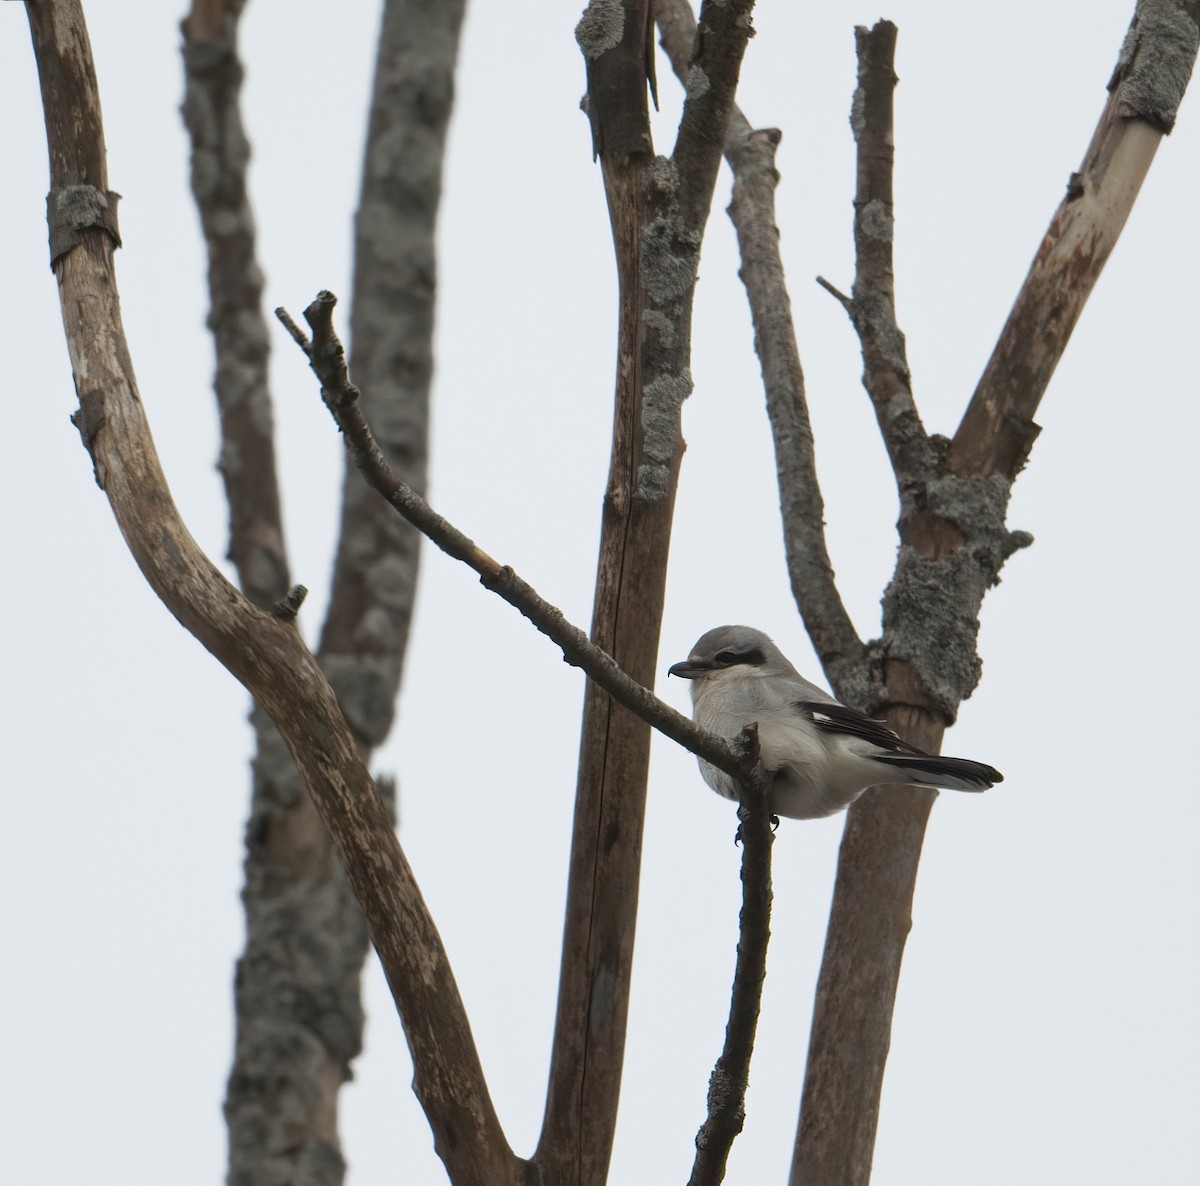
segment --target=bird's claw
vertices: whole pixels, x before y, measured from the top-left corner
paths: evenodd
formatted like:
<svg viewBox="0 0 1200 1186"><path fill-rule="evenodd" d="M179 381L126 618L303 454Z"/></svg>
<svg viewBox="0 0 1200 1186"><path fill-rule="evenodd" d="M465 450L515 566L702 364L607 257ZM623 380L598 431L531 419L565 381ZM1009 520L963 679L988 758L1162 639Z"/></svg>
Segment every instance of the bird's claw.
<svg viewBox="0 0 1200 1186"><path fill-rule="evenodd" d="M780 819L778 815L772 813L769 818L772 835L776 833L780 826ZM743 826L739 823L734 839L735 846L740 846L743 842Z"/></svg>

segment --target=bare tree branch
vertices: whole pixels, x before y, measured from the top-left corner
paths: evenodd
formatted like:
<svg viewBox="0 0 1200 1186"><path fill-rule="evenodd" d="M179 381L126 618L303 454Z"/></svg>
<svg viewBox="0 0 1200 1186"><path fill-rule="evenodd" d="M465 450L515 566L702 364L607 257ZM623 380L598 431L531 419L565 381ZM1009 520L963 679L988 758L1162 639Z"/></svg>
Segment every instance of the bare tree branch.
<svg viewBox="0 0 1200 1186"><path fill-rule="evenodd" d="M864 368L863 383L871 399L896 478L901 482L914 471L926 472L929 460L928 439L913 397L904 336L896 320L893 256L894 217L893 196L894 137L893 132L894 53L898 27L888 21L880 21L871 29L857 27L858 84L853 101L851 123L857 149L857 172L854 229L856 268L852 294L849 299L821 277L817 279L845 308L860 339Z"/></svg>
<svg viewBox="0 0 1200 1186"><path fill-rule="evenodd" d="M557 1007L545 1111L534 1164L546 1180L600 1186L608 1174L622 1069L639 880L650 735L642 720L621 710L598 683L589 683L585 693ZM641 258L649 195L644 181L653 155L645 82L651 52L647 0L591 0L575 32L587 70L586 108L591 122L593 150L601 162L613 236L619 288L615 409L609 475L604 504L590 639L640 684L653 684L662 601L662 560L668 548L678 450L666 417L658 499L638 497L643 431L642 392L648 382L642 348L647 297Z"/></svg>
<svg viewBox="0 0 1200 1186"><path fill-rule="evenodd" d="M734 98L748 38L753 33L751 21L752 1L715 3L705 0L701 8L685 82L686 98L672 158L680 174L680 205L685 225L698 229L706 225L716 176L727 141L735 105Z"/></svg>
<svg viewBox="0 0 1200 1186"><path fill-rule="evenodd" d="M455 1183L487 1186L525 1181L500 1129L446 953L380 800L328 683L291 622L257 609L230 585L194 542L178 515L155 452L122 330L112 258L115 237L109 224L103 131L94 67L78 0L55 0L27 6L41 83L51 170L50 223L71 233L52 253L80 407L74 419L127 544L148 582L174 615L257 698L281 732L358 896L406 1028L415 1068L415 1088L433 1127L436 1145Z"/></svg>
<svg viewBox="0 0 1200 1186"><path fill-rule="evenodd" d="M363 1020L356 973L367 948L361 914L344 921L350 895L326 833L284 743L266 713L256 704L250 714L255 737L243 894L247 936L235 979L235 1043L224 1108L229 1133L227 1183L237 1186L302 1176L315 1186L342 1182L345 1166L338 1142L337 1097L360 1045ZM230 515L230 553L242 591L259 607L296 612L278 598L289 582L273 441L273 416L268 384L269 335L261 304L263 279L256 257L255 226L247 190L249 147L239 107L243 68L237 52L243 0L195 0L183 26L186 87L182 111L192 145L192 188L208 251L209 318L216 354L215 388L222 435L220 466ZM358 959L347 958L347 941Z"/></svg>
<svg viewBox="0 0 1200 1186"><path fill-rule="evenodd" d="M1015 476L1023 466L1039 430L1032 420L1082 310L1125 224L1161 140L1170 131L1196 61L1200 5L1193 0L1140 0L1109 85L1110 97L1078 171L1071 175L1065 196L1054 215L952 443L947 465L952 473Z"/></svg>
<svg viewBox="0 0 1200 1186"><path fill-rule="evenodd" d="M817 476L813 438L806 401L804 381L779 246L774 195L778 180L774 156L781 134L775 129L755 131L737 106L732 107L724 154L734 174L733 198L728 211L737 231L744 280L750 305L776 455L786 555L793 593L819 658L834 684L848 685L861 664L863 646L838 593L824 533L824 505ZM680 81L687 84L696 34L695 20L688 0L655 0L655 15L664 48Z"/></svg>
<svg viewBox="0 0 1200 1186"><path fill-rule="evenodd" d="M772 894L771 881L772 819L769 803L771 776L758 763L751 781L742 784L739 834L743 844L742 870L743 896L733 989L724 1045L710 1078L706 1118L696 1137L696 1153L688 1186L719 1186L724 1177L729 1152L744 1123L746 1094L766 968ZM758 762L758 726L748 725L738 743Z"/></svg>
<svg viewBox="0 0 1200 1186"><path fill-rule="evenodd" d="M432 376L436 288L436 227L440 204L444 154L454 95L454 78L465 0L388 0L383 10L355 234L355 262L351 311L351 356L383 454L416 491L425 489L429 395ZM352 465L347 463L333 587L318 653L361 746L379 746L391 727L412 615L418 566L419 533L383 505Z"/></svg>
<svg viewBox="0 0 1200 1186"><path fill-rule="evenodd" d="M730 143L727 152L735 174L730 214L737 230L742 276L750 305L776 457L785 550L794 598L820 660L834 686L846 687L862 666L863 646L838 591L824 533L824 505L817 476L814 444L790 303L780 255L774 195L779 176L774 165L778 131L753 131Z"/></svg>
<svg viewBox="0 0 1200 1186"><path fill-rule="evenodd" d="M748 778L753 764L721 738L700 728L629 676L581 630L566 620L561 610L547 602L510 567L497 562L439 514L392 471L374 438L361 406L359 389L350 381L343 348L331 322L336 297L324 291L305 309L305 318L314 333L311 342L284 309L276 313L306 355L321 384L322 398L343 434L349 454L367 482L397 512L447 554L477 571L484 586L508 602L562 650L565 661L582 669L603 690L649 725L741 781Z"/></svg>
<svg viewBox="0 0 1200 1186"><path fill-rule="evenodd" d="M576 31L588 72L587 107L608 201L619 280L616 407L591 636L635 680L647 686L654 681L674 499L682 450L680 408L692 388L690 369L691 312L699 249L717 161L705 164L704 136L715 138L714 155L724 140L722 96L737 76L729 56L743 50L749 26L722 32L713 45L716 96L691 114L696 147L685 179L674 161L653 157L644 81L652 51L649 0L591 0ZM622 1068L635 926L650 735L642 721L618 708L599 684L590 683L586 694L557 1012L546 1113L534 1164L549 1181L569 1176L583 1186L597 1186L607 1177ZM725 16L749 13L749 0L738 0L713 26L725 29Z"/></svg>
<svg viewBox="0 0 1200 1186"><path fill-rule="evenodd" d="M246 947L237 974L237 1041L227 1097L231 1186L290 1176L333 1185L345 1175L337 1134L338 1094L361 1047L363 1022L359 983L367 932L331 846L285 748L260 708L251 717L256 733L251 814L246 833ZM373 416L388 455L420 490L424 482L434 296L434 233L463 4L387 0L382 19L357 225L352 325L356 366L369 377ZM262 582L273 575L287 588L266 383L267 336L245 175L249 151L237 102L243 70L237 56L237 25L245 0L196 0L184 27L188 85L183 114L193 141L193 185L210 254L211 325L217 347L217 389L223 432L222 465L231 512L231 551L243 589L264 608L280 595ZM365 759L390 729L416 587L418 534L384 509L349 465L331 599L319 655ZM278 565L265 564L261 542L278 544Z"/></svg>
<svg viewBox="0 0 1200 1186"><path fill-rule="evenodd" d="M247 191L246 171L251 150L241 121L239 101L243 72L237 49L238 24L246 0L196 0L182 25L186 87L182 110L192 147L191 182L208 253L209 319L217 358L214 382L221 427L220 467L230 514L229 558L237 570L240 586L253 603L264 610L284 595L290 583L275 462L273 417L268 378L269 335L261 304L263 277L256 258L255 225Z"/></svg>
<svg viewBox="0 0 1200 1186"><path fill-rule="evenodd" d="M668 57L673 71L686 90L697 38L697 20L689 0L652 0L653 16L660 33L662 46ZM729 110L728 128L723 148L728 159L727 146L753 130L737 104L732 103Z"/></svg>
<svg viewBox="0 0 1200 1186"><path fill-rule="evenodd" d="M981 602L1011 551L1030 542L1028 535L1005 529L1010 488L1037 432L1030 418L1069 337L1088 291L1118 235L1162 131L1182 94L1196 54L1196 8L1156 0L1139 8L1117 72L1117 84L1134 61L1168 63L1162 88L1135 88L1154 115L1125 110L1125 126L1114 126L1115 99L1109 102L1088 154L1082 189L1093 191L1076 205L1071 193L1054 222L952 447L934 437L922 448L918 421L900 390L899 424L888 445L901 491L901 547L895 575L884 597L884 635L877 648L883 675L873 705L888 707L888 721L899 734L933 753L940 747L942 731L980 676L975 646ZM925 828L935 793L911 787L862 797L849 811L817 992L805 1084L790 1180L791 1186L865 1186L869 1180L896 990ZM878 103L855 114L867 123L891 115ZM890 58L871 67L880 78L891 74ZM886 440L889 432L886 416L879 417ZM1096 213L1111 210L1111 222Z"/></svg>
<svg viewBox="0 0 1200 1186"><path fill-rule="evenodd" d="M902 957L912 922L912 901L926 825L938 792L914 787L890 787L869 793L850 807L839 855L836 885L818 980L797 1135L789 1181L790 1186L864 1185L869 1181L879 1112L880 1088L890 1041L892 1019ZM944 728L924 710L898 707L887 712L887 723L902 736L933 754L939 751Z"/></svg>

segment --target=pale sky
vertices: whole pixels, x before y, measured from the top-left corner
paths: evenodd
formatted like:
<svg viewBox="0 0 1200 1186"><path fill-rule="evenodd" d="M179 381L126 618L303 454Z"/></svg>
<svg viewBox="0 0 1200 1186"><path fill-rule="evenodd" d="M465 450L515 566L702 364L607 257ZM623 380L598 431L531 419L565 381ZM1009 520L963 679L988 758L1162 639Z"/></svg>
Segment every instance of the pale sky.
<svg viewBox="0 0 1200 1186"><path fill-rule="evenodd" d="M1189 95L1040 410L1041 433L1008 521L1037 539L1009 562L982 615L983 682L946 738L945 752L995 764L1007 781L984 796L941 795L927 837L883 1097L874 1186L1187 1186L1200 1176L1196 778L1197 565L1200 112ZM223 1090L232 1046L231 971L241 943L240 874L250 740L246 694L156 601L130 559L68 417L75 403L45 240L46 158L23 6L0 5L2 327L4 555L0 960L0 1179L8 1186L200 1186L224 1180ZM886 16L899 24L896 189L898 310L926 426L952 433L1102 105L1133 0L1018 0L1004 7L760 3L740 98L752 124L781 127L779 213L841 592L863 636L878 633L879 597L894 564L896 501L848 320L813 277L851 284L853 26ZM468 12L443 206L431 496L437 508L586 627L609 445L615 302L609 229L580 99L585 79L572 34L579 2L536 7L475 3ZM528 1155L540 1125L553 1014L583 676L462 567L427 549L397 728L375 763L400 779L403 843L446 940L510 1143ZM180 121L179 5L109 0L89 12L125 245L117 261L130 348L165 468L190 529L215 559L226 550L201 249ZM690 756L658 738L652 767L628 1052L612 1179L627 1186L685 1180L726 1017L740 897L734 808L706 790ZM709 626L738 621L766 628L806 675L820 677L786 584L767 421L728 218L729 175L722 171L701 270L694 365L659 669L659 693L684 709L687 689L664 673ZM351 229L379 5L256 0L245 19L246 111L268 305L299 311L323 286L348 297ZM773 940L746 1122L726 1180L748 1186L785 1182L842 817L783 825L776 841ZM340 442L299 353L277 330L272 368L292 575L312 590L300 620L311 641L324 611L340 485ZM372 955L367 1050L342 1101L350 1186L446 1181L416 1102L402 1032ZM679 100L662 59L658 149L669 152Z"/></svg>

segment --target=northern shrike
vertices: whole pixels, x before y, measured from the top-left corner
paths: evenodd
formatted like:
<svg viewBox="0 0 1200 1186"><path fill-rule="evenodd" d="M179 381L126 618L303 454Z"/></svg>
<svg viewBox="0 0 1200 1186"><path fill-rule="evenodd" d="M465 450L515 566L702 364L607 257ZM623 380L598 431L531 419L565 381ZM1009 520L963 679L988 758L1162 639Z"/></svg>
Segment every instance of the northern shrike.
<svg viewBox="0 0 1200 1186"><path fill-rule="evenodd" d="M693 718L699 726L728 739L737 736L746 725L757 721L761 761L773 775L771 810L776 815L799 819L826 817L845 808L866 789L877 784L906 784L978 792L1002 781L1002 775L992 767L975 761L928 754L904 741L882 723L843 705L801 676L765 633L746 626L719 626L699 638L686 661L674 664L668 673L692 680ZM731 777L700 758L701 773L710 787L725 798L738 799L737 783Z"/></svg>

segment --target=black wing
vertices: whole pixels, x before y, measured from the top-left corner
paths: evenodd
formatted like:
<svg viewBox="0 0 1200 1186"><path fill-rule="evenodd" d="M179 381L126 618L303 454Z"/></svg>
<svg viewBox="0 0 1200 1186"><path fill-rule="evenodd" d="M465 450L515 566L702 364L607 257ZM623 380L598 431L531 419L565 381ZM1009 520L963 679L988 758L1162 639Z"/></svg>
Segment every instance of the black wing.
<svg viewBox="0 0 1200 1186"><path fill-rule="evenodd" d="M904 741L882 722L841 704L797 701L794 707L823 732L844 734L866 741L894 754L925 757L926 752Z"/></svg>

